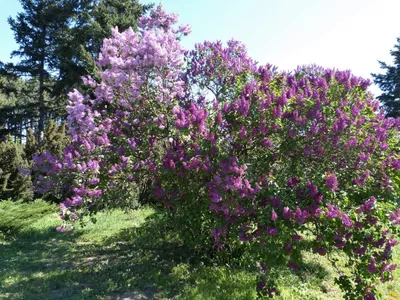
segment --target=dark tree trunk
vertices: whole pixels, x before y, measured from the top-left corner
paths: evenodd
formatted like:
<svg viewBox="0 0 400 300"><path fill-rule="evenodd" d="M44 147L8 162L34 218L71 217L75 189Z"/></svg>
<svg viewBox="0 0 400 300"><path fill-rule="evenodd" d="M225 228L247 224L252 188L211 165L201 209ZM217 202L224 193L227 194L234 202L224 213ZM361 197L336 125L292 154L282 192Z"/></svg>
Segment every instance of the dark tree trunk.
<svg viewBox="0 0 400 300"><path fill-rule="evenodd" d="M44 94L45 66L46 40L46 26L42 26L41 41L42 41L41 56L39 74L39 88L38 92L39 104L39 109L38 132L38 137L37 135L38 144L41 145L42 139L42 134L44 130L45 116Z"/></svg>

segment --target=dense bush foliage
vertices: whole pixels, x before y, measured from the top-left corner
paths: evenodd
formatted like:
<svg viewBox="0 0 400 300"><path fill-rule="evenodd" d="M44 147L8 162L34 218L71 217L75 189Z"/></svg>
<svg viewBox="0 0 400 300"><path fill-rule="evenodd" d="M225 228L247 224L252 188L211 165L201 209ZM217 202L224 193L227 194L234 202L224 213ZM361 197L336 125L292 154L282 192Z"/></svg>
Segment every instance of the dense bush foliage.
<svg viewBox="0 0 400 300"><path fill-rule="evenodd" d="M20 144L13 142L11 138L10 138L0 143L0 200L4 200L8 198L26 200L31 200L33 195L32 184L29 176L24 175L18 170L29 168L29 163L25 156L22 146Z"/></svg>
<svg viewBox="0 0 400 300"><path fill-rule="evenodd" d="M36 168L46 173L36 184L40 190L48 189L68 178L73 182L72 193L61 205L64 226L57 228L62 231L72 229L75 220L106 207L113 207L130 198L133 186L144 177L151 178L153 195L173 215L189 245L200 250L213 244L216 249L232 251L239 248L251 254L254 263L258 263L262 274L257 286L260 296L272 296L278 293L274 286L273 263L286 264L296 273L301 262L300 251L305 247L329 258L335 252L344 252L353 271L352 275L339 271L338 283L349 299L358 298L375 299L375 280L392 281L391 249L397 244L394 237L400 221L400 212L397 208L400 182L399 119L385 118L384 113L368 91L369 81L353 76L349 71L327 70L315 66L299 68L291 73L280 72L270 66L258 66L247 54L243 44L231 40L225 48L220 42L197 44L193 51L185 52L180 43L181 36L190 33L187 26L175 27L177 16L166 14L159 6L150 16L141 18L138 32L113 30L113 38L105 40L99 60L101 82L96 82L90 77L83 80L94 89L94 99L77 91L70 94L68 129L73 141L60 159L48 152L36 159ZM275 251L276 262L265 261L266 252Z"/></svg>

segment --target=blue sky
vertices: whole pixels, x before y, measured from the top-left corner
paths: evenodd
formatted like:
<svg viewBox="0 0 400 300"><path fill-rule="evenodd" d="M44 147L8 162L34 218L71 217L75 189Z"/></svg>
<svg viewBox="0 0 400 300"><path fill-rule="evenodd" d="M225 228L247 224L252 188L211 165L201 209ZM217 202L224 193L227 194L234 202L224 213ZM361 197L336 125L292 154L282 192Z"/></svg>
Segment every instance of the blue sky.
<svg viewBox="0 0 400 300"><path fill-rule="evenodd" d="M400 0L232 0L162 0L163 6L167 11L178 13L181 22L191 24L192 34L182 41L187 48L192 48L194 43L206 40L220 40L225 41L234 38L245 43L251 56L262 64L271 63L283 70L291 70L300 65L313 63L326 67L333 67L352 70L354 74L369 78L371 73L380 71L377 60L393 62L389 52L396 42L396 37L400 36ZM21 9L18 0L0 0L0 35L2 39L0 50L0 61L9 61L9 53L17 48L7 22L8 16L15 16ZM379 89L373 86L372 91L379 95ZM143 0L142 3L159 2Z"/></svg>
<svg viewBox="0 0 400 300"><path fill-rule="evenodd" d="M0 36L2 41L0 45L0 61L5 62L10 61L10 53L18 48L14 40L13 32L11 31L7 20L9 16L15 17L22 9L20 4L18 0L0 0ZM15 59L12 60L15 61Z"/></svg>

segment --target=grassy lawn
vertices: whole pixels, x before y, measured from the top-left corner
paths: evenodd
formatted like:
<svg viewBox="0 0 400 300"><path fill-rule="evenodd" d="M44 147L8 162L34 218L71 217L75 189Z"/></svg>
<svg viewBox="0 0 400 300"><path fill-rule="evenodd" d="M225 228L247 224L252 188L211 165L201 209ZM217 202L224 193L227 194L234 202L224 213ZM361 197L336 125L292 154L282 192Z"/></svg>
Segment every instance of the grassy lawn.
<svg viewBox="0 0 400 300"><path fill-rule="evenodd" d="M73 234L64 234L56 232L55 227L60 224L57 214L59 208L41 201L26 204L4 201L0 203L0 299L219 299L255 299L256 295L254 282L255 274L241 268L217 265L195 257L168 228L160 214L149 208L145 208L127 213L119 210L98 215L96 224L89 224L83 228L78 227ZM295 274L284 268L280 274L279 285L282 295L275 299L342 299L340 292L333 282L335 271L324 258L310 253L304 253L305 263L300 273ZM396 270L396 279L392 282L380 287L384 299L400 299L400 271ZM396 262L400 264L400 249L396 249Z"/></svg>

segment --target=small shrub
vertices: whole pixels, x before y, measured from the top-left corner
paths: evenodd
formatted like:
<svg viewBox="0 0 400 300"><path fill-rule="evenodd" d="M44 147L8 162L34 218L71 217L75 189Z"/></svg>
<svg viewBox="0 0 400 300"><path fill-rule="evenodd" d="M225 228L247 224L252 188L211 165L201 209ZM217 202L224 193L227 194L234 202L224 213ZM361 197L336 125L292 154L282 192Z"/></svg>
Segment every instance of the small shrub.
<svg viewBox="0 0 400 300"><path fill-rule="evenodd" d="M7 198L26 200L31 200L33 195L31 179L29 175L22 174L19 170L29 169L29 164L25 157L22 146L20 144L13 142L10 137L9 139L0 143L0 199L9 199Z"/></svg>

